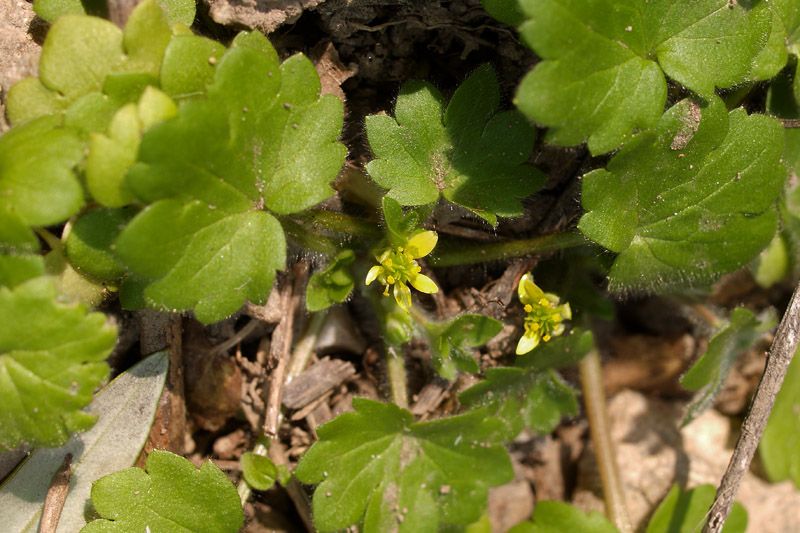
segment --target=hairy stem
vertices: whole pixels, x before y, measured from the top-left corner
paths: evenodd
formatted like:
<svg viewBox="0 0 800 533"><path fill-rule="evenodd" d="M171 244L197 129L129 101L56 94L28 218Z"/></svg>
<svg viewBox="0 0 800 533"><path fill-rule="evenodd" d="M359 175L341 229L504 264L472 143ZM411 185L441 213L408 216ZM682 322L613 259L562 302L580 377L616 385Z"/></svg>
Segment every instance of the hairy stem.
<svg viewBox="0 0 800 533"><path fill-rule="evenodd" d="M407 378L404 358L402 353L398 353L397 349L392 346L387 346L386 351L386 357L387 373L391 396L391 400L397 405L402 408L408 408Z"/></svg>
<svg viewBox="0 0 800 533"><path fill-rule="evenodd" d="M708 520L703 530L704 533L717 533L721 531L734 502L740 483L754 456L776 398L785 377L788 368L797 349L800 336L800 284L795 290L777 330L768 356L767 363L748 413L742 425L741 432L726 471L718 488L715 500L708 514Z"/></svg>
<svg viewBox="0 0 800 533"><path fill-rule="evenodd" d="M324 210L313 210L302 215L302 220L309 223L314 227L325 229L333 232L346 234L359 237L370 238L379 238L383 235L380 227L373 222L365 220L336 211Z"/></svg>
<svg viewBox="0 0 800 533"><path fill-rule="evenodd" d="M576 232L564 232L524 239L487 243L478 243L463 239L453 239L443 240L428 260L429 264L436 267L441 267L472 264L526 256L580 246L586 243L585 238Z"/></svg>
<svg viewBox="0 0 800 533"><path fill-rule="evenodd" d="M589 423L591 440L594 450L602 485L607 516L617 527L623 533L632 533L633 530L627 510L623 488L619 474L614 447L611 438L602 379L602 369L598 352L593 349L581 361L579 365L580 379L582 386L586 412Z"/></svg>

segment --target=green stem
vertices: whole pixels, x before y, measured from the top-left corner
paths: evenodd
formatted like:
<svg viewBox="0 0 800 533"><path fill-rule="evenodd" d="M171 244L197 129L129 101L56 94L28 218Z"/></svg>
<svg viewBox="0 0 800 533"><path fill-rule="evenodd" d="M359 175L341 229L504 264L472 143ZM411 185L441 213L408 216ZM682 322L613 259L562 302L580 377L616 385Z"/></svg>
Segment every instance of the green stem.
<svg viewBox="0 0 800 533"><path fill-rule="evenodd" d="M389 383L392 401L401 408L408 408L407 378L404 358L402 354L397 352L396 348L392 346L386 346L386 353L387 374Z"/></svg>
<svg viewBox="0 0 800 533"><path fill-rule="evenodd" d="M549 252L583 245L587 242L583 236L576 232L563 232L525 239L488 243L478 243L464 239L450 239L442 241L427 262L432 266L441 267L473 264L491 261L503 260L516 257L520 257Z"/></svg>
<svg viewBox="0 0 800 533"><path fill-rule="evenodd" d="M589 423L591 441L593 446L602 485L607 516L617 527L623 533L632 533L633 530L627 510L624 491L620 477L614 448L610 433L610 427L606 407L606 400L603 387L602 370L599 353L594 348L583 358L579 364L580 379L583 391L586 413Z"/></svg>
<svg viewBox="0 0 800 533"><path fill-rule="evenodd" d="M288 218L282 218L281 223L288 237L304 248L316 252L321 253L327 256L333 256L342 250L332 241L326 237L315 233L304 226Z"/></svg>
<svg viewBox="0 0 800 533"><path fill-rule="evenodd" d="M326 210L313 210L302 215L303 220L309 222L313 226L321 227L330 231L366 238L381 238L383 234L382 230L374 223L351 216L341 212Z"/></svg>

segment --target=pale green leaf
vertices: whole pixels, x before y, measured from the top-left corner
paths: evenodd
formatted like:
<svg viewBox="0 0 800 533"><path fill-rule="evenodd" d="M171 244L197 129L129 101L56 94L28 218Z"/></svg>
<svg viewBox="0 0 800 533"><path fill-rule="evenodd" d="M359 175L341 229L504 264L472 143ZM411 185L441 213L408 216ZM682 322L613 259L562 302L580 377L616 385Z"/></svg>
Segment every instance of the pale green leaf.
<svg viewBox="0 0 800 533"><path fill-rule="evenodd" d="M477 372L479 368L473 356L471 348L483 345L497 335L503 329L503 323L490 317L477 314L463 314L449 321L442 323L431 323L427 324L428 341L430 346L433 365L439 374L446 379L454 379L459 370L473 373Z"/></svg>
<svg viewBox="0 0 800 533"><path fill-rule="evenodd" d="M286 245L282 227L272 215L259 210L264 207L281 214L301 211L331 195L330 185L344 161L345 149L337 140L343 119L341 103L333 97L319 97L319 80L309 60L295 55L279 66L276 55L241 42L220 59L206 97L184 103L177 116L150 128L142 138L137 162L128 173L128 187L143 201L150 204L128 226L117 241L119 255L134 276L145 282L144 297L152 306L169 309L193 309L200 320L211 323L233 313L247 300L263 302L270 291L276 270L284 267Z"/></svg>
<svg viewBox="0 0 800 533"><path fill-rule="evenodd" d="M89 503L91 485L99 477L130 466L136 461L147 439L166 378L168 363L167 352L158 352L140 362L116 378L97 394L88 408L88 412L98 417L97 423L88 431L74 435L65 445L57 449L35 449L23 462L0 486L0 507L7 512L3 526L9 531L31 533L37 532L43 503L54 474L61 465L66 454L71 454L71 483L58 524L57 533L75 533L86 523L86 507Z"/></svg>
<svg viewBox="0 0 800 533"><path fill-rule="evenodd" d="M108 368L105 361L116 341L116 329L107 324L104 314L89 313L81 306L67 306L56 302L56 291L50 278L35 278L12 289L0 287L0 321L4 326L0 330L0 449L12 449L21 444L36 446L57 446L63 444L72 432L88 429L94 422L94 417L82 410L89 402L95 389L108 374Z"/></svg>
<svg viewBox="0 0 800 533"><path fill-rule="evenodd" d="M682 491L678 486L674 485L654 513L647 526L646 533L693 533L702 529L707 519L707 513L714 500L716 490L714 486L709 484L699 486L687 491ZM745 533L748 520L746 509L739 503L735 501L721 533Z"/></svg>
<svg viewBox="0 0 800 533"><path fill-rule="evenodd" d="M221 470L210 461L206 461L199 470L187 459L166 451L155 450L147 457L146 470L135 468L125 469L106 476L96 481L91 490L92 505L102 518L91 522L81 529L82 533L149 531L153 533L188 533L200 531L211 533L228 533L238 531L243 524L244 517L236 489Z"/></svg>
<svg viewBox="0 0 800 533"><path fill-rule="evenodd" d="M595 511L585 512L567 503L558 501L538 501L535 507L533 517L531 521L518 524L509 530L509 533L552 533L564 531L570 531L584 533L617 533L618 529L602 514Z"/></svg>
<svg viewBox="0 0 800 533"><path fill-rule="evenodd" d="M77 212L84 203L82 188L74 169L83 157L82 143L72 131L58 127L60 120L56 117L43 117L18 127L14 128L0 138L0 196L3 200L3 207L27 225L42 226L60 223Z"/></svg>
<svg viewBox="0 0 800 533"><path fill-rule="evenodd" d="M112 250L112 245L124 226L135 215L135 210L128 208L115 209L99 208L83 213L74 223L66 240L66 254L71 265L81 274L93 280L100 282L116 282L124 275L125 271L116 258Z"/></svg>
<svg viewBox="0 0 800 533"><path fill-rule="evenodd" d="M535 136L534 131L519 113L512 111L500 111L500 95L498 83L492 67L485 66L476 70L456 91L445 110L442 97L434 87L424 82L410 82L403 85L397 100L394 118L383 115L368 116L366 122L368 139L375 159L366 165L370 176L380 185L389 190L387 195L403 205L422 205L435 202L441 193L447 200L467 208L495 225L497 216L510 217L522 214L521 200L531 194L543 184L544 176L527 162L531 153Z"/></svg>
<svg viewBox="0 0 800 533"><path fill-rule="evenodd" d="M248 485L257 490L262 491L266 491L273 487L279 476L278 468L268 457L251 452L245 452L242 456L240 461L243 475Z"/></svg>
<svg viewBox="0 0 800 533"><path fill-rule="evenodd" d="M655 126L664 108L667 91L665 75L705 97L713 95L714 89L732 87L748 80L755 59L766 46L773 16L764 2L750 8L723 0L633 0L625 3L607 0L519 0L527 19L519 28L523 39L543 60L525 78L518 89L516 104L529 118L549 128L547 141L560 145L574 145L587 141L593 154L609 152L630 139L633 132Z"/></svg>
<svg viewBox="0 0 800 533"><path fill-rule="evenodd" d="M768 477L771 481L776 482L788 479L792 480L796 487L800 488L800 358L795 354L774 404L765 430L759 446L760 456Z"/></svg>
<svg viewBox="0 0 800 533"><path fill-rule="evenodd" d="M333 531L363 522L364 533L394 530L402 532L435 532L443 524L468 524L479 518L485 506L488 488L510 481L513 477L510 461L503 447L498 444L501 433L498 422L481 410L428 422L414 422L412 414L393 405L357 398L352 402L355 411L341 415L318 429L319 441L308 450L294 473L304 483L319 484L314 493L313 504L315 524L320 531Z"/></svg>
<svg viewBox="0 0 800 533"><path fill-rule="evenodd" d="M306 307L309 312L316 312L345 301L351 293L356 282L350 269L355 259L355 253L351 250L344 250L335 257L330 264L310 277L306 291Z"/></svg>
<svg viewBox="0 0 800 533"><path fill-rule="evenodd" d="M775 203L783 187L785 172L781 159L783 134L779 122L766 116L749 115L741 108L728 113L717 98L702 107L690 100L682 100L665 113L655 129L638 135L609 162L607 168L593 171L583 177L582 199L585 211L578 228L590 239L618 254L609 273L610 288L615 291L659 289L712 280L745 264L767 246L775 233L777 222Z"/></svg>

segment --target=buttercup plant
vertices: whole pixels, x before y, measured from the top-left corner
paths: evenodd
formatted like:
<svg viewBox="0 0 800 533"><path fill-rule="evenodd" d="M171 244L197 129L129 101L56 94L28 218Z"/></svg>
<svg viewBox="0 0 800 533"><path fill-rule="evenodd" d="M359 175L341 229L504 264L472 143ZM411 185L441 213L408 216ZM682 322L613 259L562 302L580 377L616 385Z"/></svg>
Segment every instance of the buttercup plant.
<svg viewBox="0 0 800 533"><path fill-rule="evenodd" d="M578 364L593 440L601 430L602 388L586 376L590 361L599 361L590 325L611 294L700 292L729 272L757 263L776 288L800 268L800 246L775 246L800 242L800 218L786 167L800 168L800 143L777 119L763 113L763 87L770 112L800 119L800 77L796 73L800 12L797 0L739 3L726 0L483 0L488 13L518 29L522 40L540 59L526 76L512 81L502 62L477 66L454 88L424 80L402 80L392 109L374 109L363 124L365 143L340 137L349 114L341 100L325 91L311 59L276 48L259 31L242 32L225 44L192 32L194 0L142 0L121 29L100 17L106 10L98 2L35 0L35 11L52 24L42 50L38 74L11 87L5 103L11 127L0 139L0 451L65 446L35 479L50 479L69 450L84 468L97 460L75 440L97 420L89 402L108 377L117 328L95 305L108 312L148 310L230 326L278 293L282 312L291 317L294 307L315 314L299 340L284 316L274 331L267 361L243 363L269 397L262 432L254 424L252 450L244 455L238 496L225 474L209 462L198 470L182 457L155 450L142 468L97 473L90 503L99 515L83 531L199 529L236 532L245 520L242 507L252 491L283 485L302 513L308 513L299 480L314 494L307 525L325 533L355 526L365 533L459 531L485 527L488 490L515 479L507 445L523 435L552 433L564 419L580 416L579 389L559 371ZM316 439L293 466L268 449L294 421L281 417L281 392L304 368L333 306L376 318L365 336L383 364L364 356L374 387L391 401L354 397L351 408L308 433ZM710 320L708 350L682 378L685 389L698 392L685 421L711 405L736 357L771 331L774 315L736 308L725 318ZM791 391L780 396L761 453L771 479L792 479L799 487L800 448L790 446L798 428ZM623 514L585 514L563 503L544 503L514 531L597 527L597 531L631 530ZM681 513L685 502L709 504L712 488L675 489L669 492L646 530L659 533L678 523L697 528L703 513ZM36 523L42 506L0 486L0 508L23 514L18 523ZM557 151L574 163L568 176L558 176L542 145L573 147L585 143L587 147ZM421 385L408 369L435 381L439 407L414 401ZM538 260L533 272L514 263L497 280L495 267L517 256ZM593 260L569 263L556 252L569 247ZM743 531L746 514L737 506L729 531ZM510 303L515 288L523 316L510 318ZM313 267L306 285L302 268L286 269L298 259ZM603 471L614 477L611 455L599 457ZM569 279L550 282L546 263ZM473 270L445 268L481 262L491 265ZM459 389L459 374L472 374L469 388ZM800 365L793 365L788 382L797 384ZM553 203L564 212L539 212ZM435 297L412 298L412 289ZM437 275L423 274L423 260Z"/></svg>

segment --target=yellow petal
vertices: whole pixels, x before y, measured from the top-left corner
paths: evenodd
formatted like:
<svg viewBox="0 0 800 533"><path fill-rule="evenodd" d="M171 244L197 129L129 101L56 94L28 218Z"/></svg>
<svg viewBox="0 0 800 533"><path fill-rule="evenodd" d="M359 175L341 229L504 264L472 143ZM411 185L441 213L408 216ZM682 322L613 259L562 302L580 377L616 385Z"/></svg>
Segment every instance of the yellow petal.
<svg viewBox="0 0 800 533"><path fill-rule="evenodd" d="M432 279L425 275L421 274L417 274L417 275L411 278L410 281L413 287L419 291L428 294L433 294L438 292L438 287Z"/></svg>
<svg viewBox="0 0 800 533"><path fill-rule="evenodd" d="M368 273L365 280L365 285L369 285L378 278L378 277L383 271L383 267L376 265L371 268Z"/></svg>
<svg viewBox="0 0 800 533"><path fill-rule="evenodd" d="M438 236L436 232L432 231L423 231L415 235L408 240L406 246L406 250L410 253L413 258L420 258L429 255L436 245L438 240Z"/></svg>
<svg viewBox="0 0 800 533"><path fill-rule="evenodd" d="M572 317L571 308L569 304L570 303L566 303L560 306L560 313L563 319L566 320L570 320Z"/></svg>
<svg viewBox="0 0 800 533"><path fill-rule="evenodd" d="M518 286L518 297L522 303L538 304L539 301L544 295L543 291L535 284L531 273L525 273L521 279Z"/></svg>
<svg viewBox="0 0 800 533"><path fill-rule="evenodd" d="M516 354L521 355L525 354L531 351L538 346L541 337L537 334L526 334L521 337L516 348Z"/></svg>
<svg viewBox="0 0 800 533"><path fill-rule="evenodd" d="M554 327L552 334L554 336L558 336L564 333L565 328L564 324L559 324Z"/></svg>
<svg viewBox="0 0 800 533"><path fill-rule="evenodd" d="M393 294L395 299L397 303L402 309L407 310L411 307L411 292L407 285L403 282L399 282L394 285Z"/></svg>

